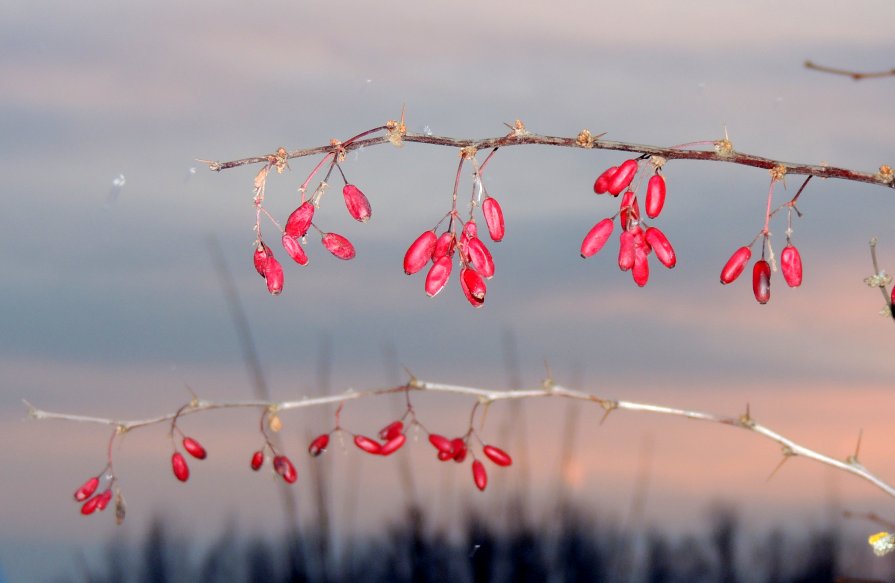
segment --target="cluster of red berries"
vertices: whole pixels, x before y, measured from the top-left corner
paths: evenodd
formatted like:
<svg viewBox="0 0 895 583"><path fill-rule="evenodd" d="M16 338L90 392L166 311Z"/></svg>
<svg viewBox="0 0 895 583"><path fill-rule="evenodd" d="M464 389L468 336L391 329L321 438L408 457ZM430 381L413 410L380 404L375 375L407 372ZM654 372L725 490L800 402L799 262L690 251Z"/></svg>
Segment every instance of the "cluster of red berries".
<svg viewBox="0 0 895 583"><path fill-rule="evenodd" d="M107 467L98 475L90 478L74 492L74 500L79 503L82 503L80 511L82 515L90 515L97 511L103 511L107 507L113 497L112 488L115 479Z"/></svg>
<svg viewBox="0 0 895 583"><path fill-rule="evenodd" d="M471 451L468 447L468 433L466 438L460 437L451 439L437 434L430 434L428 439L437 451L437 459L444 462L452 460L458 463L462 463ZM506 467L512 464L512 458L504 451L496 446L488 445L483 445L482 450L483 454L495 464L501 467ZM472 472L474 483L480 491L484 491L487 485L488 477L484 464L473 455Z"/></svg>
<svg viewBox="0 0 895 583"><path fill-rule="evenodd" d="M635 190L629 188L640 168L640 159L630 159L617 166L610 167L595 180L594 189L595 194L610 194L616 198L624 191L618 213L595 224L583 239L580 252L583 258L591 257L601 250L614 230L614 219L618 216L621 229L618 264L621 271L631 271L635 283L641 287L647 284L649 276L648 256L652 251L665 267L672 268L676 265L676 256L673 248L662 231L655 227L645 228ZM661 172L661 165L665 162L654 158L655 171L647 184L645 202L646 215L651 219L658 217L664 205L666 196L666 184Z"/></svg>
<svg viewBox="0 0 895 583"><path fill-rule="evenodd" d="M189 479L190 471L185 456L175 449L171 459L172 469L173 473L178 480L185 482ZM184 437L182 441L183 448L193 457L199 460L203 460L207 458L207 453L204 447L196 440L190 437Z"/></svg>
<svg viewBox="0 0 895 583"><path fill-rule="evenodd" d="M787 244L781 253L780 260L780 266L786 283L791 287L798 287L802 281L802 262L798 249L788 240ZM762 258L755 262L753 266L753 291L756 301L760 304L766 304L770 297L770 288L771 266L762 253ZM720 276L721 283L725 285L734 281L740 276L751 257L751 245L741 247L735 251L722 269ZM765 247L767 244L767 235L765 235Z"/></svg>
<svg viewBox="0 0 895 583"><path fill-rule="evenodd" d="M420 271L431 261L432 265L429 269L425 281L425 291L430 298L436 296L446 285L451 275L455 250L459 250L461 270L460 275L460 286L465 296L473 307L482 307L487 289L485 281L494 275L494 262L490 252L478 235L478 229L475 219L471 217L463 224L456 211L452 211L444 217L449 219L448 228L439 235L436 234L438 226L421 234L410 246L405 254L403 264L405 273L411 275ZM502 209L496 199L488 195L481 203L482 212L491 240L499 243L506 233ZM457 226L461 227L460 236L456 235L455 230Z"/></svg>
<svg viewBox="0 0 895 583"><path fill-rule="evenodd" d="M309 260L303 246L306 242L306 235L312 226L320 232L322 245L334 256L343 260L349 260L355 257L354 245L345 236L335 233L321 231L313 222L315 211L319 207L322 188L318 190L313 197L301 203L289 216L281 236L281 244L288 255L301 266L307 265ZM268 245L264 242L259 234L254 253L254 264L257 271L266 281L269 292L275 296L282 292L284 280L283 268ZM353 219L363 223L367 222L372 216L371 205L362 191L353 184L346 183L343 189L343 196L347 210Z"/></svg>

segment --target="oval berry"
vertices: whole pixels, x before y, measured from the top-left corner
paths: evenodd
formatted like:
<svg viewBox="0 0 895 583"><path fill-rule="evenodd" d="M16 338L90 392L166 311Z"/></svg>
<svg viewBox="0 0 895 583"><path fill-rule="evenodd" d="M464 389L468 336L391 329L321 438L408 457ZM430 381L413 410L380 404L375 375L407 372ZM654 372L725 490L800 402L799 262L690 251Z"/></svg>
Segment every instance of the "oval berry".
<svg viewBox="0 0 895 583"><path fill-rule="evenodd" d="M487 473L485 468L481 461L475 460L472 465L472 470L474 482L476 486L480 491L484 491L487 486Z"/></svg>
<svg viewBox="0 0 895 583"><path fill-rule="evenodd" d="M281 265L275 257L271 254L267 261L264 274L267 284L268 291L273 295L279 295L282 291L284 283L284 273Z"/></svg>
<svg viewBox="0 0 895 583"><path fill-rule="evenodd" d="M97 489L99 485L99 477L92 477L85 482L80 488L78 488L74 494L74 499L79 502L82 502L88 499Z"/></svg>
<svg viewBox="0 0 895 583"><path fill-rule="evenodd" d="M746 264L751 257L751 249L747 246L743 246L734 252L721 271L720 280L722 284L729 284L738 278L744 270Z"/></svg>
<svg viewBox="0 0 895 583"><path fill-rule="evenodd" d="M505 467L512 465L512 458L503 450L494 446L488 445L483 446L483 453L494 463L499 466Z"/></svg>
<svg viewBox="0 0 895 583"><path fill-rule="evenodd" d="M491 239L495 242L500 242L503 238L505 234L505 228L504 219L501 207L494 198L489 196L482 202L482 210Z"/></svg>
<svg viewBox="0 0 895 583"><path fill-rule="evenodd" d="M418 272L429 262L435 250L436 244L438 239L434 231L430 230L425 232L416 239L410 246L405 254L403 264L404 270L407 275L411 275Z"/></svg>
<svg viewBox="0 0 895 583"><path fill-rule="evenodd" d="M345 237L335 233L328 233L322 236L322 244L336 257L343 260L349 260L355 258L355 250L351 242Z"/></svg>
<svg viewBox="0 0 895 583"><path fill-rule="evenodd" d="M310 455L314 457L317 457L326 451L329 443L329 434L321 434L314 439L309 446L308 450Z"/></svg>
<svg viewBox="0 0 895 583"><path fill-rule="evenodd" d="M175 452L172 456L171 461L173 474L174 474L176 478L182 482L186 482L189 477L189 469L186 460L180 452Z"/></svg>
<svg viewBox="0 0 895 583"><path fill-rule="evenodd" d="M377 455L381 454L382 446L377 442L363 435L356 435L354 438L354 442L357 447L365 452L373 455Z"/></svg>
<svg viewBox="0 0 895 583"><path fill-rule="evenodd" d="M391 423L379 431L379 435L380 439L386 441L390 440L394 438L403 432L404 425L402 421L398 420Z"/></svg>
<svg viewBox="0 0 895 583"><path fill-rule="evenodd" d="M645 205L646 213L649 218L656 218L660 213L664 205L666 193L666 185L663 175L655 174L648 182L646 193Z"/></svg>
<svg viewBox="0 0 895 583"><path fill-rule="evenodd" d="M265 273L269 259L272 255L270 248L262 242L259 242L253 255L253 262L257 271L262 278L266 278Z"/></svg>
<svg viewBox="0 0 895 583"><path fill-rule="evenodd" d="M111 487L95 497L97 498L96 509L98 511L103 511L108 505L111 500L112 496L112 492Z"/></svg>
<svg viewBox="0 0 895 583"><path fill-rule="evenodd" d="M465 296L472 306L477 308L482 306L484 302L486 291L485 281L479 273L473 269L465 267L461 270L460 276L461 288Z"/></svg>
<svg viewBox="0 0 895 583"><path fill-rule="evenodd" d="M635 238L633 230L624 230L620 236L620 243L618 261L618 265L621 270L624 271L630 270L634 265L635 258L634 256Z"/></svg>
<svg viewBox="0 0 895 583"><path fill-rule="evenodd" d="M618 196L623 190L629 186L637 172L639 167L637 159L631 159L622 163L609 181L607 191L614 196Z"/></svg>
<svg viewBox="0 0 895 583"><path fill-rule="evenodd" d="M303 266L308 264L308 258L300 242L300 238L295 236L284 234L281 239L281 243L288 255L297 263Z"/></svg>
<svg viewBox="0 0 895 583"><path fill-rule="evenodd" d="M290 484L294 483L297 479L297 473L295 468L291 461L284 455L274 456L273 463L275 472L282 477L284 481Z"/></svg>
<svg viewBox="0 0 895 583"><path fill-rule="evenodd" d="M644 236L647 242L655 253L660 262L668 268L673 268L676 264L676 256L673 248L662 231L654 227L649 227L646 231Z"/></svg>
<svg viewBox="0 0 895 583"><path fill-rule="evenodd" d="M343 188L343 195L347 210L354 219L360 222L367 222L371 217L371 206L367 198L360 189L351 184L346 184Z"/></svg>
<svg viewBox="0 0 895 583"><path fill-rule="evenodd" d="M196 440L189 437L185 437L182 442L184 449L195 458L201 460L207 458L207 453L204 447Z"/></svg>
<svg viewBox="0 0 895 583"><path fill-rule="evenodd" d="M455 438L451 441L452 451L451 459L459 463L464 461L466 457L467 453L467 448L465 443L462 438Z"/></svg>
<svg viewBox="0 0 895 583"><path fill-rule="evenodd" d="M753 290L756 300L761 304L765 304L769 301L770 291L770 278L771 272L769 263L764 260L759 260L754 264L753 271Z"/></svg>
<svg viewBox="0 0 895 583"><path fill-rule="evenodd" d="M449 454L452 458L453 452L453 446L451 440L439 434L430 434L428 438L430 443L441 453Z"/></svg>
<svg viewBox="0 0 895 583"><path fill-rule="evenodd" d="M442 235L438 237L435 247L432 253L432 257L433 262L445 256L452 256L456 245L456 240L453 231L445 231Z"/></svg>
<svg viewBox="0 0 895 583"><path fill-rule="evenodd" d="M618 167L614 166L609 168L599 175L594 184L594 192L597 194L603 194L608 192L609 184L612 179L618 170Z"/></svg>
<svg viewBox="0 0 895 583"><path fill-rule="evenodd" d="M799 287L802 281L802 264L800 255L796 247L789 243L782 251L780 258L782 272L785 280L790 287Z"/></svg>
<svg viewBox="0 0 895 583"><path fill-rule="evenodd" d="M382 445L379 453L384 456L390 455L402 447L406 441L406 437L404 433L399 433L387 441Z"/></svg>
<svg viewBox="0 0 895 583"><path fill-rule="evenodd" d="M439 293L445 286L451 274L453 262L450 256L443 256L436 260L428 271L425 283L425 290L428 296L433 297Z"/></svg>
<svg viewBox="0 0 895 583"><path fill-rule="evenodd" d="M262 450L259 450L254 452L251 459L250 466L252 470L257 471L262 467L264 460L264 454Z"/></svg>
<svg viewBox="0 0 895 583"><path fill-rule="evenodd" d="M473 265L482 277L489 279L494 275L494 264L493 259L489 251L482 241L477 237L471 237L467 244L467 252Z"/></svg>
<svg viewBox="0 0 895 583"><path fill-rule="evenodd" d="M284 230L286 234L296 237L304 237L311 225L315 210L315 206L308 200L303 203L294 211L290 215L287 220Z"/></svg>
<svg viewBox="0 0 895 583"><path fill-rule="evenodd" d="M84 503L81 508L80 511L82 515L89 515L95 512L97 508L101 494L91 498Z"/></svg>
<svg viewBox="0 0 895 583"><path fill-rule="evenodd" d="M638 286L643 287L647 284L649 276L648 249L645 245L635 245L634 252L634 262L631 270L633 279Z"/></svg>
<svg viewBox="0 0 895 583"><path fill-rule="evenodd" d="M614 228L614 221L610 218L606 218L594 225L584 238L581 245L581 257L584 258L590 257L600 251L612 233Z"/></svg>

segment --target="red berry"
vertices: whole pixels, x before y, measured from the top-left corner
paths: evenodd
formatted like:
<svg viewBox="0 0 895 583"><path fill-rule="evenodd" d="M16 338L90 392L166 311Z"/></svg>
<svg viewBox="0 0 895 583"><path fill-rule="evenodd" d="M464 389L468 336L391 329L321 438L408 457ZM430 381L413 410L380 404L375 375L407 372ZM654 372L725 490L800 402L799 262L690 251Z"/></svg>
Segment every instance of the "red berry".
<svg viewBox="0 0 895 583"><path fill-rule="evenodd" d="M451 274L453 262L451 256L442 256L434 262L427 274L425 285L425 291L430 297L434 297L444 288Z"/></svg>
<svg viewBox="0 0 895 583"><path fill-rule="evenodd" d="M751 249L747 246L743 246L735 251L723 268L720 277L721 284L729 284L738 278L743 271L747 262L751 257Z"/></svg>
<svg viewBox="0 0 895 583"><path fill-rule="evenodd" d="M268 258L264 274L267 283L268 291L273 295L278 295L282 292L284 281L284 273L281 265L275 257L271 253Z"/></svg>
<svg viewBox="0 0 895 583"><path fill-rule="evenodd" d="M590 257L600 251L610 236L614 228L614 221L610 218L606 218L595 224L582 241L581 248L581 257L584 258Z"/></svg>
<svg viewBox="0 0 895 583"><path fill-rule="evenodd" d="M308 450L310 455L314 457L318 457L320 455L325 452L329 442L329 434L321 434L314 439L309 446Z"/></svg>
<svg viewBox="0 0 895 583"><path fill-rule="evenodd" d="M676 264L676 256L673 248L662 231L654 227L649 227L645 233L645 239L655 253L660 262L668 268L673 268Z"/></svg>
<svg viewBox="0 0 895 583"><path fill-rule="evenodd" d="M300 242L299 237L284 234L281 239L282 245L290 257L297 263L303 266L308 264L308 258Z"/></svg>
<svg viewBox="0 0 895 583"><path fill-rule="evenodd" d="M189 477L189 468L185 459L180 452L175 452L172 456L171 460L173 472L176 478L182 482L186 482Z"/></svg>
<svg viewBox="0 0 895 583"><path fill-rule="evenodd" d="M264 460L264 454L262 450L259 450L253 453L250 466L252 470L257 471L262 467Z"/></svg>
<svg viewBox="0 0 895 583"><path fill-rule="evenodd" d="M499 466L505 467L512 464L512 458L503 450L491 445L485 445L483 448L483 453L494 463Z"/></svg>
<svg viewBox="0 0 895 583"><path fill-rule="evenodd" d="M487 485L487 473L485 468L481 461L475 460L472 465L472 471L475 484L480 491L484 491Z"/></svg>
<svg viewBox="0 0 895 583"><path fill-rule="evenodd" d="M471 219L465 223L464 226L461 237L461 241L463 239L468 240L472 238L477 237L477 225L474 219Z"/></svg>
<svg viewBox="0 0 895 583"><path fill-rule="evenodd" d="M771 273L769 263L764 260L759 260L754 264L753 271L753 290L756 300L761 304L765 304L769 301L770 293L770 277Z"/></svg>
<svg viewBox="0 0 895 583"><path fill-rule="evenodd" d="M456 246L456 240L453 231L445 231L437 240L431 258L434 262L443 257L452 255Z"/></svg>
<svg viewBox="0 0 895 583"><path fill-rule="evenodd" d="M111 500L112 496L112 491L110 487L102 493L96 496L97 501L96 506L96 510L101 511L105 509L108 505Z"/></svg>
<svg viewBox="0 0 895 583"><path fill-rule="evenodd" d="M89 515L95 512L99 503L101 495L98 495L91 498L85 502L82 506L80 511L82 515Z"/></svg>
<svg viewBox="0 0 895 583"><path fill-rule="evenodd" d="M195 458L202 460L207 457L207 453L204 447L196 440L189 437L185 437L182 442L185 450Z"/></svg>
<svg viewBox="0 0 895 583"><path fill-rule="evenodd" d="M789 243L782 251L780 256L781 264L781 269L785 280L790 287L799 287L802 281L802 264L800 255L796 247Z"/></svg>
<svg viewBox="0 0 895 583"><path fill-rule="evenodd" d="M626 188L630 185L639 167L637 159L631 159L622 163L609 181L607 191L614 196L618 195Z"/></svg>
<svg viewBox="0 0 895 583"><path fill-rule="evenodd" d="M404 425L402 421L398 420L391 423L382 429L379 433L380 439L385 441L390 440L396 437L397 435L402 434Z"/></svg>
<svg viewBox="0 0 895 583"><path fill-rule="evenodd" d="M371 217L371 207L369 202L365 195L355 185L347 184L343 188L343 195L348 212L354 219L360 222L367 222Z"/></svg>
<svg viewBox="0 0 895 583"><path fill-rule="evenodd" d="M265 273L269 259L272 255L270 248L262 242L260 242L256 247L253 257L254 266L259 274L264 278L266 277Z"/></svg>
<svg viewBox="0 0 895 583"><path fill-rule="evenodd" d="M614 166L604 171L596 180L594 184L594 192L597 194L603 194L608 192L609 184L613 177L618 171L618 167Z"/></svg>
<svg viewBox="0 0 895 583"><path fill-rule="evenodd" d="M279 455L274 457L273 464L275 472L282 477L284 481L290 484L294 483L297 479L297 473L295 468L291 461L285 455Z"/></svg>
<svg viewBox="0 0 895 583"><path fill-rule="evenodd" d="M357 447L366 452L373 455L377 455L381 454L382 446L377 442L363 435L356 435L354 438L354 442Z"/></svg>
<svg viewBox="0 0 895 583"><path fill-rule="evenodd" d="M472 264L482 277L489 279L494 275L494 264L492 256L482 241L477 237L471 237L467 244L467 251Z"/></svg>
<svg viewBox="0 0 895 583"><path fill-rule="evenodd" d="M459 463L465 460L467 453L467 448L465 443L462 438L454 438L451 442L452 450L452 454L451 458L455 461Z"/></svg>
<svg viewBox="0 0 895 583"><path fill-rule="evenodd" d="M642 287L646 285L649 277L648 248L644 245L635 245L634 252L634 262L631 270L633 279L638 286Z"/></svg>
<svg viewBox="0 0 895 583"><path fill-rule="evenodd" d="M85 482L74 494L74 499L79 502L82 502L88 499L96 490L99 484L99 477L92 477Z"/></svg>
<svg viewBox="0 0 895 583"><path fill-rule="evenodd" d="M486 286L483 278L478 272L465 266L461 271L460 278L461 287L467 299L473 307L481 307L484 302L486 291Z"/></svg>
<svg viewBox="0 0 895 583"><path fill-rule="evenodd" d="M323 245L336 257L345 260L349 260L355 257L355 249L349 240L343 236L335 233L327 233L322 238Z"/></svg>
<svg viewBox="0 0 895 583"><path fill-rule="evenodd" d="M627 190L622 199L620 206L620 215L619 213L620 226L624 229L628 229L630 221L638 221L640 217L639 205L635 193L631 190Z"/></svg>
<svg viewBox="0 0 895 583"><path fill-rule="evenodd" d="M431 259L437 243L437 238L434 231L430 230L425 232L416 239L410 246L405 254L403 265L406 274L411 275L421 270L428 262Z"/></svg>
<svg viewBox="0 0 895 583"><path fill-rule="evenodd" d="M288 218L284 230L286 234L296 237L304 237L310 227L316 207L309 200L302 203Z"/></svg>
<svg viewBox="0 0 895 583"><path fill-rule="evenodd" d="M451 440L439 434L430 434L428 438L431 444L441 453L453 454L453 446Z"/></svg>
<svg viewBox="0 0 895 583"><path fill-rule="evenodd" d="M453 454L451 452L439 451L437 455L437 459L440 461L447 461L452 459L453 458Z"/></svg>
<svg viewBox="0 0 895 583"><path fill-rule="evenodd" d="M380 453L381 455L386 456L390 455L402 447L407 439L404 433L398 433L397 435L387 441L381 446Z"/></svg>
<svg viewBox="0 0 895 583"><path fill-rule="evenodd" d="M624 271L630 270L634 265L635 259L634 255L635 239L634 230L626 230L621 233L618 261L618 265L621 270Z"/></svg>
<svg viewBox="0 0 895 583"><path fill-rule="evenodd" d="M664 205L666 193L666 184L663 176L659 174L654 174L648 182L646 194L646 213L649 218L656 218L660 213Z"/></svg>
<svg viewBox="0 0 895 583"><path fill-rule="evenodd" d="M491 239L495 242L500 242L503 238L505 234L505 228L504 219L501 207L495 199L489 196L482 202L482 210Z"/></svg>

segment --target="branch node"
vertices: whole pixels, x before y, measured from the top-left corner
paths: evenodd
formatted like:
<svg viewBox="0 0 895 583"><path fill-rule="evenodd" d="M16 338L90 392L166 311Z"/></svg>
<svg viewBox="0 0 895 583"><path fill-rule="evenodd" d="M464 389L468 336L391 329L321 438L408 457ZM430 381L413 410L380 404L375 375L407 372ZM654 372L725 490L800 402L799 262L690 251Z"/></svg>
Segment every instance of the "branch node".
<svg viewBox="0 0 895 583"><path fill-rule="evenodd" d="M747 402L746 412L738 418L739 423L742 427L751 429L756 426L756 422L751 416L750 410L750 406Z"/></svg>
<svg viewBox="0 0 895 583"><path fill-rule="evenodd" d="M467 146L460 149L459 155L462 159L466 160L470 160L474 158L478 150L475 146Z"/></svg>
<svg viewBox="0 0 895 583"><path fill-rule="evenodd" d="M513 125L508 124L504 124L512 130L507 136L509 138L521 138L525 136L529 135L529 133L526 129L524 123L520 119L516 119Z"/></svg>
<svg viewBox="0 0 895 583"><path fill-rule="evenodd" d="M581 147L589 149L593 148L595 140L590 131L586 128L577 134L576 140L576 144Z"/></svg>
<svg viewBox="0 0 895 583"><path fill-rule="evenodd" d="M777 181L782 181L785 176L787 172L787 166L784 164L779 164L769 170L772 180Z"/></svg>
<svg viewBox="0 0 895 583"><path fill-rule="evenodd" d="M734 149L732 143L729 138L727 129L725 125L724 130L724 137L720 140L714 142L714 148L716 153L722 158L731 157L734 153Z"/></svg>
<svg viewBox="0 0 895 583"><path fill-rule="evenodd" d="M876 176L880 182L886 183L895 188L895 173L891 167L886 164L884 164L879 167L879 170Z"/></svg>
<svg viewBox="0 0 895 583"><path fill-rule="evenodd" d="M895 550L895 535L884 531L875 534L868 537L868 543L873 549L874 554L878 556L883 556Z"/></svg>

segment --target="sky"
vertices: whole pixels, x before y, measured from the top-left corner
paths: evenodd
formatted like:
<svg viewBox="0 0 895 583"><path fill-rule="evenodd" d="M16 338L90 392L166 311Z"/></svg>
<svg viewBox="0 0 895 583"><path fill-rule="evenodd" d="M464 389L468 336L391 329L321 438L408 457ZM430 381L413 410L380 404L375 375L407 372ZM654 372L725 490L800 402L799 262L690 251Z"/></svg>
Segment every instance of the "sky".
<svg viewBox="0 0 895 583"><path fill-rule="evenodd" d="M528 146L501 149L489 164L484 183L504 209L508 235L491 249L497 266L482 310L471 309L454 280L433 300L423 293L423 275L405 276L399 264L408 245L449 209L458 153L429 145L380 146L349 154L343 170L370 198L374 219L362 226L348 218L334 189L319 210L321 225L348 236L357 247L357 259L342 263L310 240L310 266L285 265L285 293L271 298L252 266L252 167L211 173L197 159L225 160L329 143L396 119L405 105L408 130L460 137L501 136L516 118L537 134L573 136L585 127L610 139L658 145L720 139L726 127L736 150L780 159L873 171L891 159L892 79L859 82L806 70L804 60L867 71L892 68L891 2L864 2L844 13L835 2L666 3L578 2L325 3L11 3L0 8L0 166L8 208L0 219L0 331L0 483L8 496L0 508L0 567L10 582L45 579L66 571L115 536L136 541L156 514L203 542L234 519L249 533L281 528L275 483L247 470L247 458L260 444L255 413L230 411L191 417L182 424L212 452L185 486L169 475L170 444L163 426L130 434L114 455L129 514L120 528L109 515L81 518L70 493L105 464L106 428L60 421L28 422L22 399L52 411L130 419L172 411L190 399L187 386L207 400L247 400L253 392L207 241L217 239L247 315L266 377L276 400L403 383L402 365L421 379L481 387L539 386L548 366L556 382L609 397L738 415L749 405L754 418L822 452L845 459L862 433L861 461L884 478L895 479L890 452L894 324L879 315L881 296L862 282L872 270L866 241L879 235L881 264L895 270L894 199L884 187L816 179L801 198L793 238L805 262L803 287L791 290L774 273L770 303L758 306L745 279L722 287L717 275L728 256L762 229L769 177L765 171L718 163L671 161L665 167L668 201L656 224L668 235L680 259L674 271L656 267L642 290L615 266L616 241L585 262L577 251L591 225L617 211L617 201L592 194L595 176L626 158L621 153ZM703 527L712 504L729 503L758 531L781 521L800 529L829 523L836 509L890 513L892 501L868 483L797 458L767 480L780 458L779 446L726 427L646 414L615 413L600 426L598 409L559 402L528 402L519 409L496 404L482 432L525 460L497 473L485 494L474 493L467 467L435 466L427 443L410 444L404 461L369 459L348 446L329 452L334 497L357 495L358 515L339 517L343 528L376 529L403 509L398 467L409 464L423 499L449 528L458 508L487 507L515 488L530 496L532 515L544 517L561 484L578 502L623 522L637 484L648 484L642 522L675 530ZM297 492L303 522L312 520L306 439L333 426L331 408L284 414L283 439L299 465ZM448 434L465 429L470 399L419 394L412 402L426 426ZM319 160L306 158L268 180L267 207L281 222L298 203L296 189ZM356 432L374 433L401 411L399 399L346 405L342 423ZM562 434L575 418L574 463L563 472L559 465ZM785 223L771 223L775 251L783 248ZM864 537L874 525L846 523ZM791 176L779 202L801 183Z"/></svg>

